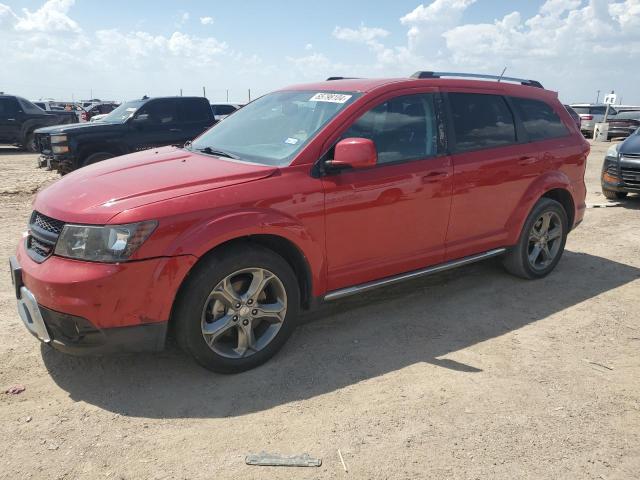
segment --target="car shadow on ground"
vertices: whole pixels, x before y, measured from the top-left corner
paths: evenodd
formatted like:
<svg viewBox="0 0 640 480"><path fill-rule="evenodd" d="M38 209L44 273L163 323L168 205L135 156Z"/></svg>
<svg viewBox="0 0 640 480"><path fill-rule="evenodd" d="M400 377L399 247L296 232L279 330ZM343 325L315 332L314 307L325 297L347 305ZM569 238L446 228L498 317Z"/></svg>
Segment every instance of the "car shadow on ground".
<svg viewBox="0 0 640 480"><path fill-rule="evenodd" d="M0 155L34 155L34 153L31 153L16 147L10 146L0 145Z"/></svg>
<svg viewBox="0 0 640 480"><path fill-rule="evenodd" d="M592 255L567 251L554 273L544 279L532 282L514 278L504 272L497 259L402 284L331 304L304 318L300 327L277 356L259 368L238 375L219 375L203 370L173 346L161 354L112 357L70 357L43 345L42 352L45 365L54 381L76 401L83 401L123 415L153 418L202 418L238 416L321 395L422 362L452 370L454 375L472 375L482 370L480 366L462 364L444 357L453 352L513 331L640 278L640 269Z"/></svg>

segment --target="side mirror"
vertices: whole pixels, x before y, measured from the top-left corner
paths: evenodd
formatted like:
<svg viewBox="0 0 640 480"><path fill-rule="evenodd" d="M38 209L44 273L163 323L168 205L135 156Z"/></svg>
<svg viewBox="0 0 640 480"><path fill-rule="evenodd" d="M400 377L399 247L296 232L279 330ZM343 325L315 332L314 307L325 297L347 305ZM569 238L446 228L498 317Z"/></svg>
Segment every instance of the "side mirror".
<svg viewBox="0 0 640 480"><path fill-rule="evenodd" d="M143 113L144 114L140 114L135 117L134 116L133 122L136 124L141 124L148 123L149 119L149 114Z"/></svg>
<svg viewBox="0 0 640 480"><path fill-rule="evenodd" d="M373 167L377 164L377 153L375 145L372 140L364 138L348 138L342 140L336 144L335 149L334 159L326 163L331 168L346 168L361 169Z"/></svg>

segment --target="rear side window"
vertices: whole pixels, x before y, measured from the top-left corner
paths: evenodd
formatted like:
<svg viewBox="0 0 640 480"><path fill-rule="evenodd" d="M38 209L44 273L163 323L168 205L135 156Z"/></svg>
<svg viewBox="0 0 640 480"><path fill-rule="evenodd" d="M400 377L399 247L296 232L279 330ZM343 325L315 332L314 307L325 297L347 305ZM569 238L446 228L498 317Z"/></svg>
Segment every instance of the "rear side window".
<svg viewBox="0 0 640 480"><path fill-rule="evenodd" d="M213 109L215 114L218 115L229 115L236 111L236 107L229 105L215 105Z"/></svg>
<svg viewBox="0 0 640 480"><path fill-rule="evenodd" d="M16 97L24 113L31 114L42 114L43 110L29 101L19 97Z"/></svg>
<svg viewBox="0 0 640 480"><path fill-rule="evenodd" d="M435 155L437 151L437 125L434 110L434 99L432 94L423 94L397 97L380 104L367 112L352 125L342 138L367 138L372 140L375 144L378 156L378 164L423 158Z"/></svg>
<svg viewBox="0 0 640 480"><path fill-rule="evenodd" d="M449 93L448 96L451 109L455 138L456 151L468 151L509 145L516 142L516 131L513 116L505 100L502 96L487 94L455 93Z"/></svg>
<svg viewBox="0 0 640 480"><path fill-rule="evenodd" d="M512 98L513 103L520 114L524 128L530 140L534 141L561 137L569 135L569 131L552 108L551 106L544 102L532 99L518 98Z"/></svg>
<svg viewBox="0 0 640 480"><path fill-rule="evenodd" d="M181 112L181 121L186 122L200 122L210 120L210 107L208 103L195 98L185 98L180 100Z"/></svg>

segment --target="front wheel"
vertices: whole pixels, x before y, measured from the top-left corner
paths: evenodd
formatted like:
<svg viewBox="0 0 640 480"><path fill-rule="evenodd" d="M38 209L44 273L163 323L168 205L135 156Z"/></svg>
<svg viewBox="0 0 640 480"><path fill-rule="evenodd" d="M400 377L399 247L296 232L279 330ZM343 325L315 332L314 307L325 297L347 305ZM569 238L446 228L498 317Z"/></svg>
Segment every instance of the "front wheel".
<svg viewBox="0 0 640 480"><path fill-rule="evenodd" d="M294 329L300 303L299 287L295 274L287 262L274 252L259 245L244 243L211 255L203 260L189 277L183 286L174 311L178 344L204 367L220 373L235 373L253 368L267 361L281 348Z"/></svg>
<svg viewBox="0 0 640 480"><path fill-rule="evenodd" d="M26 135L25 140L24 146L25 150L26 150L31 153L38 153L38 150L37 145L35 140L35 136L34 132L31 132Z"/></svg>
<svg viewBox="0 0 640 480"><path fill-rule="evenodd" d="M518 243L506 254L503 263L507 271L517 276L527 279L541 278L547 275L555 268L563 253L568 232L568 224L567 215L561 204L554 200L547 198L542 198L535 205L526 221Z"/></svg>
<svg viewBox="0 0 640 480"><path fill-rule="evenodd" d="M82 166L86 166L105 160L109 159L114 157L114 155L110 153L106 152L99 152L93 154L89 156L83 161Z"/></svg>

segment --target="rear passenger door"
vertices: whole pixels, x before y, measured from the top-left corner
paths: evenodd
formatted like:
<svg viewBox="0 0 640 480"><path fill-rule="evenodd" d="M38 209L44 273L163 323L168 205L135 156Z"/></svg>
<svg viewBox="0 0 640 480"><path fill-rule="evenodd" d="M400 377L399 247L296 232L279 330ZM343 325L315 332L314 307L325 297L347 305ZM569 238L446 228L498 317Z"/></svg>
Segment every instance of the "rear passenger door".
<svg viewBox="0 0 640 480"><path fill-rule="evenodd" d="M180 125L177 127L181 129L181 144L194 139L213 124L213 118L210 106L207 101L203 101L197 98L184 98L179 100L179 115Z"/></svg>
<svg viewBox="0 0 640 480"><path fill-rule="evenodd" d="M453 165L453 190L451 216L447 237L446 259L455 259L503 246L508 234L507 225L528 186L542 171L536 147L527 143L528 139L524 131L520 131L516 118L517 114L506 98L496 94L456 91L447 93L449 120L449 136Z"/></svg>
<svg viewBox="0 0 640 480"><path fill-rule="evenodd" d="M18 141L19 137L21 123L18 117L18 104L14 97L0 97L0 142L12 143Z"/></svg>

